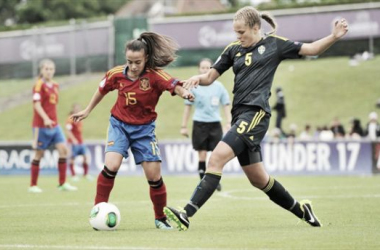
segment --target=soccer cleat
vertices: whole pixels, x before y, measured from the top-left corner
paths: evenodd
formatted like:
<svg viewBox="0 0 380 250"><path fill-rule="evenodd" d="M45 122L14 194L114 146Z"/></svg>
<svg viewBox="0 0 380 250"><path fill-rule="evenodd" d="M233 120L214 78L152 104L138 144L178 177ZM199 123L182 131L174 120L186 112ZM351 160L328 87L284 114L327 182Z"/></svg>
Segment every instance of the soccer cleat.
<svg viewBox="0 0 380 250"><path fill-rule="evenodd" d="M220 183L219 183L216 189L216 190L220 192L222 189L222 187Z"/></svg>
<svg viewBox="0 0 380 250"><path fill-rule="evenodd" d="M181 209L176 209L169 207L165 207L164 209L164 213L170 221L172 221L177 225L177 229L180 231L186 231L189 227L190 222L189 221L188 217L185 210Z"/></svg>
<svg viewBox="0 0 380 250"><path fill-rule="evenodd" d="M166 230L170 230L174 228L169 224L169 222L167 220L166 216L165 218L159 219L155 219L155 222L156 228Z"/></svg>
<svg viewBox="0 0 380 250"><path fill-rule="evenodd" d="M58 190L61 191L76 191L78 188L74 186L73 186L66 182L67 183L61 184L63 185L58 186Z"/></svg>
<svg viewBox="0 0 380 250"><path fill-rule="evenodd" d="M301 200L300 203L301 209L304 213L302 220L306 221L309 224L314 227L322 227L322 224L313 212L311 201L307 200Z"/></svg>
<svg viewBox="0 0 380 250"><path fill-rule="evenodd" d="M33 193L41 193L42 192L42 188L41 190L38 186L31 186L28 188L28 192Z"/></svg>

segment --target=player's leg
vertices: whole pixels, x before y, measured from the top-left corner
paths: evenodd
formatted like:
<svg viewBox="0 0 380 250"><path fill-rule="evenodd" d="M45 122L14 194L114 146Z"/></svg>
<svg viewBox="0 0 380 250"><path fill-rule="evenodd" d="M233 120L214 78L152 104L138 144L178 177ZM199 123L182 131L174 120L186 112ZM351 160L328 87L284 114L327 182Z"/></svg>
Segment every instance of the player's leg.
<svg viewBox="0 0 380 250"><path fill-rule="evenodd" d="M203 178L206 170L206 165L207 151L205 150L199 150L198 153L199 160L198 165L198 172L201 180Z"/></svg>
<svg viewBox="0 0 380 250"><path fill-rule="evenodd" d="M134 156L135 162L137 164L141 164L143 168L145 175L149 185L149 192L150 198L153 204L153 208L155 216L155 224L157 229L172 229L162 209L166 206L167 200L167 194L166 187L161 174L161 160L160 153L155 134L155 123L137 126L130 125L130 131L134 131L129 134L131 141L131 150Z"/></svg>
<svg viewBox="0 0 380 250"><path fill-rule="evenodd" d="M205 173L206 168L207 146L207 140L208 134L207 127L207 123L195 121L193 122L192 137L192 143L193 149L197 151L198 153L199 158L198 167L198 171L200 178L201 179L202 179Z"/></svg>
<svg viewBox="0 0 380 250"><path fill-rule="evenodd" d="M102 202L108 202L109 197L113 187L117 173L121 165L123 158L127 158L128 156L129 141L125 133L127 125L123 122L118 120L112 116L111 116L109 120L110 123L108 129L107 141L107 145L105 151L105 161L103 170L99 173L97 181L97 190L95 200L95 204Z"/></svg>
<svg viewBox="0 0 380 250"><path fill-rule="evenodd" d="M209 161L206 173L204 177L198 185L195 190L191 198L189 203L183 209L177 209L170 207L165 207L164 210L165 213L168 218L176 223L179 230L187 230L189 226L189 222L188 218L194 215L205 203L209 199L216 189L221 179L222 171L225 164L229 161L235 157L234 151L232 149L228 144L223 141L220 141L212 153Z"/></svg>
<svg viewBox="0 0 380 250"><path fill-rule="evenodd" d="M220 122L214 122L212 123L208 123L208 132L207 147L207 151L213 151L223 136L223 130ZM222 188L221 183L219 183L216 189L217 191L221 191Z"/></svg>
<svg viewBox="0 0 380 250"><path fill-rule="evenodd" d="M44 150L35 149L35 155L32 161L31 166L31 181L30 186L28 189L29 192L34 193L40 193L43 191L37 185L39 174L39 165L44 153Z"/></svg>
<svg viewBox="0 0 380 250"><path fill-rule="evenodd" d="M74 167L75 157L76 157L75 152L76 151L75 146L74 144L69 144L68 149L67 147L68 151L69 165L69 169L72 177L75 177L76 175Z"/></svg>
<svg viewBox="0 0 380 250"><path fill-rule="evenodd" d="M296 215L299 218L304 220L313 226L321 226L320 222L313 212L311 205L309 201L303 201L299 202L293 198L291 194L275 179L267 174L263 164L260 160L260 162L252 163L243 167L244 172L253 186L262 190L273 202ZM251 157L252 158L260 159L259 155Z"/></svg>
<svg viewBox="0 0 380 250"><path fill-rule="evenodd" d="M149 192L150 198L152 202L155 216L155 224L157 228L162 229L172 229L171 225L167 222L167 218L163 212L163 210L167 203L167 193L165 184L161 175L161 166L160 162L145 162L145 161L141 163L144 170L145 175L149 185Z"/></svg>
<svg viewBox="0 0 380 250"><path fill-rule="evenodd" d="M97 187L95 200L94 204L97 204L101 202L108 202L110 194L113 188L116 176L119 169L121 165L123 159L123 155L117 152L115 152L109 151L111 152L106 152L105 157L105 161L104 165L103 170L99 173L97 181Z"/></svg>
<svg viewBox="0 0 380 250"><path fill-rule="evenodd" d="M40 193L43 191L37 185L39 174L40 166L40 161L42 158L44 154L45 149L49 147L51 139L51 136L47 133L47 129L43 128L33 128L33 137L32 148L35 149L35 154L31 164L31 181L30 186L28 189L29 192L34 193Z"/></svg>
<svg viewBox="0 0 380 250"><path fill-rule="evenodd" d="M62 142L55 144L55 146L59 154L58 166L59 178L59 184L58 189L61 191L76 191L78 187L73 186L67 182L66 181L67 160L67 154L68 150L66 144Z"/></svg>

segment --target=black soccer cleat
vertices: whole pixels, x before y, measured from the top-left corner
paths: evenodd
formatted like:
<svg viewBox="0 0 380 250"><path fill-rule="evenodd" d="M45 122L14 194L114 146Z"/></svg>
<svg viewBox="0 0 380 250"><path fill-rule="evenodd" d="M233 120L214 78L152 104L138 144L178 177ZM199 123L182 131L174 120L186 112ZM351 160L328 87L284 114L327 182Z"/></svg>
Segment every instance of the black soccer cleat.
<svg viewBox="0 0 380 250"><path fill-rule="evenodd" d="M167 217L169 221L173 221L177 226L176 226L179 231L186 231L189 227L190 222L186 213L186 211L181 208L180 209L176 209L169 207L164 207L164 213Z"/></svg>
<svg viewBox="0 0 380 250"><path fill-rule="evenodd" d="M222 187L220 183L219 183L216 189L216 190L220 192L222 189Z"/></svg>
<svg viewBox="0 0 380 250"><path fill-rule="evenodd" d="M304 213L302 220L303 220L309 224L314 227L322 227L322 223L319 220L314 213L311 205L311 201L307 200L301 200L300 203L301 209Z"/></svg>

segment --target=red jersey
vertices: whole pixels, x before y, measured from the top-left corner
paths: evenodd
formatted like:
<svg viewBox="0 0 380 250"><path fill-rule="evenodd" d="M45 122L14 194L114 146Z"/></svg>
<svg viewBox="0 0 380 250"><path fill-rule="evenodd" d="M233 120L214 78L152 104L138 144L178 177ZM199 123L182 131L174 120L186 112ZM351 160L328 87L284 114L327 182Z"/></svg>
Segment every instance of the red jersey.
<svg viewBox="0 0 380 250"><path fill-rule="evenodd" d="M41 106L47 115L54 123L54 127L58 125L56 106L58 102L58 97L59 87L58 83L45 83L43 79L39 78L33 88L33 103L37 102L41 102ZM33 107L34 112L33 117L33 121L32 126L41 128L45 127L43 120Z"/></svg>
<svg viewBox="0 0 380 250"><path fill-rule="evenodd" d="M74 122L69 116L66 122L66 129L70 131L71 131L75 138L78 142L78 144L83 144L82 129L82 121L76 122ZM68 143L72 144L73 142L70 138L69 136L68 138Z"/></svg>
<svg viewBox="0 0 380 250"><path fill-rule="evenodd" d="M156 69L148 69L143 72L138 79L134 81L129 79L127 76L127 66L118 66L108 71L99 86L99 92L104 95L116 89L118 90L118 97L115 104L111 110L111 114L116 118L126 123L138 125L147 124L156 120L157 114L155 108L163 91L168 91L175 96L174 89L179 82L179 80L173 78L162 70Z"/></svg>

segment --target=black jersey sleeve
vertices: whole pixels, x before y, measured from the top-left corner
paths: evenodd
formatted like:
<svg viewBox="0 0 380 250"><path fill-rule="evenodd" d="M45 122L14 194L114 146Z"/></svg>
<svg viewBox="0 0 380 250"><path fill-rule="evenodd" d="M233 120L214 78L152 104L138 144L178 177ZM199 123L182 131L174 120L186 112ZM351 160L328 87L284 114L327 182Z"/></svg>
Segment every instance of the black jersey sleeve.
<svg viewBox="0 0 380 250"><path fill-rule="evenodd" d="M231 55L231 50L233 46L229 45L228 45L216 61L212 67L213 68L217 70L220 75L221 75L230 68L233 64L233 58Z"/></svg>
<svg viewBox="0 0 380 250"><path fill-rule="evenodd" d="M276 37L276 40L278 51L279 56L281 60L286 59L294 59L302 57L299 53L300 49L301 49L302 43L289 40L285 38L280 37Z"/></svg>

